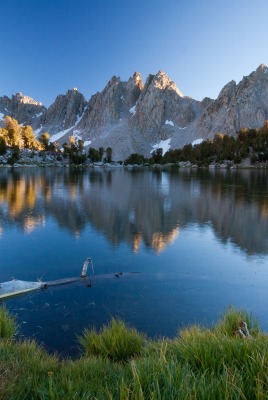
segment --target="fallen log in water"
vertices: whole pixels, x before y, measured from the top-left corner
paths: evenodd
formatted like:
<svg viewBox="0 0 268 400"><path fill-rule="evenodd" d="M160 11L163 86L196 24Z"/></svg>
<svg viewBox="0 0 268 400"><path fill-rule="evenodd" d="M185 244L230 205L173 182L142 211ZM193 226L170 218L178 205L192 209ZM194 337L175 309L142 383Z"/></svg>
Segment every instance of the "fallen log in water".
<svg viewBox="0 0 268 400"><path fill-rule="evenodd" d="M30 292L38 290L44 290L50 287L54 286L58 286L62 285L69 284L80 281L85 284L86 287L91 287L93 282L105 279L109 279L113 278L117 279L123 276L129 276L138 272L129 272L125 273L119 272L112 274L106 274L94 275L93 263L91 259L87 258L84 262L81 275L77 277L73 277L44 282L41 281L35 282L18 280L14 279L10 281L6 282L0 283L0 301L3 300ZM92 274L89 278L87 275L87 268L90 261L92 268Z"/></svg>

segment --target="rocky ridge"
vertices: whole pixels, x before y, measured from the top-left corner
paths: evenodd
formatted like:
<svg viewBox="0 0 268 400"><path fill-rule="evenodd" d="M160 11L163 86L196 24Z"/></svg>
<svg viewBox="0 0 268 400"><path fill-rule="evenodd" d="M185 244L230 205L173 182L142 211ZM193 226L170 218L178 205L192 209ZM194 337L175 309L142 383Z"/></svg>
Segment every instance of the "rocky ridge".
<svg viewBox="0 0 268 400"><path fill-rule="evenodd" d="M58 132L65 131L76 125L80 119L82 115L87 104L85 97L75 88L71 89L73 90L68 90L65 95L58 95L55 100L53 104L47 109L40 121L41 126L39 128L41 132L47 131L52 135L58 134Z"/></svg>
<svg viewBox="0 0 268 400"><path fill-rule="evenodd" d="M59 95L48 109L31 98L18 93L10 99L6 96L0 97L0 124L6 114L16 118L20 124L30 124L38 135L46 131L50 133L52 141L57 141L61 144L68 141L68 136L73 135L84 140L85 144L96 148L112 146L114 160L122 160L132 153L140 153L148 157L154 145L166 142L166 146L173 148L180 147L197 139L213 138L216 133L220 132L227 134L235 135L241 127L255 128L261 127L268 116L268 68L262 64L248 76L244 77L237 85L235 81L229 82L221 91L217 99L213 100L208 98L198 101L183 95L176 85L162 70L155 75L149 75L144 85L140 74L136 72L127 82L123 82L119 77L113 76L102 92L98 92L87 101L77 89L68 90L65 95Z"/></svg>
<svg viewBox="0 0 268 400"><path fill-rule="evenodd" d="M22 92L18 92L10 98L6 96L0 97L0 124L3 120L4 116L8 115L18 120L21 125L32 125L35 130L40 124L40 120L42 115L46 112L46 107L41 104L43 103L38 102L31 98L27 96L23 96Z"/></svg>

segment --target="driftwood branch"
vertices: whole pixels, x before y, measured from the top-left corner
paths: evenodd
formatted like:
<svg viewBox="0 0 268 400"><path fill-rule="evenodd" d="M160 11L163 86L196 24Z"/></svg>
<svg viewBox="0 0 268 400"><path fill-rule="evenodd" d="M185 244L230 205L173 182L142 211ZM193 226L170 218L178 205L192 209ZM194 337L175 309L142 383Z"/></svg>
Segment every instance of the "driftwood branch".
<svg viewBox="0 0 268 400"><path fill-rule="evenodd" d="M252 337L248 329L247 324L245 321L242 321L239 328L238 327L237 334L238 332L243 339L249 338L252 339Z"/></svg>

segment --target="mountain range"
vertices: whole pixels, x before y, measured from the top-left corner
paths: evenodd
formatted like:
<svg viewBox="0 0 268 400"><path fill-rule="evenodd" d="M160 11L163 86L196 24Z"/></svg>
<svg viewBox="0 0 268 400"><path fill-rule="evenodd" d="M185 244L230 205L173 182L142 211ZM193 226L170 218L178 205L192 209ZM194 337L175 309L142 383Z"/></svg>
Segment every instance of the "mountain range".
<svg viewBox="0 0 268 400"><path fill-rule="evenodd" d="M52 105L47 108L41 103L19 93L14 95L10 98L6 96L0 97L0 125L3 124L4 116L8 115L18 120L20 124L32 126L38 137L44 132L49 132L52 140L61 143L68 142L69 135L84 140L85 147L113 147L113 160L123 160L132 153L138 153L148 157L152 150L162 146L164 149L181 147L186 144L202 139L213 138L216 133L235 135L242 127L253 128L260 128L268 117L268 68L262 64L253 72L244 78L237 84L234 80L224 86L216 100L208 98L198 101L183 95L175 83L161 70L155 75L150 74L144 84L140 74L136 72L126 83L118 77L113 76L101 93L97 92L87 101L83 95L75 88L67 91L66 95L58 95Z"/></svg>

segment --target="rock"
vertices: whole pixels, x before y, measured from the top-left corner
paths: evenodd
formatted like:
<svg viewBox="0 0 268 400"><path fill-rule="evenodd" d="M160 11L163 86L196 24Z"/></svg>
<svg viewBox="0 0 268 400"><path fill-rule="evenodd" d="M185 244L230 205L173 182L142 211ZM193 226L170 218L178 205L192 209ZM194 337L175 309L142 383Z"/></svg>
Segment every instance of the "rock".
<svg viewBox="0 0 268 400"><path fill-rule="evenodd" d="M131 127L140 132L151 142L165 140L175 130L170 127L176 125L180 128L185 126L192 122L195 118L199 108L199 102L195 101L188 97L184 97L176 85L163 71L159 71L157 75L150 75L147 79L144 87L136 105L135 114L130 122ZM168 128L167 126L166 121L170 122Z"/></svg>
<svg viewBox="0 0 268 400"><path fill-rule="evenodd" d="M7 96L0 97L0 112L4 116L0 118L0 123L3 127L3 118L5 116L10 116L16 119L20 124L24 125L28 125L37 126L40 118L46 111L46 107L41 104L43 103L38 102L27 96L23 96L21 92L18 93L12 96L10 100Z"/></svg>
<svg viewBox="0 0 268 400"><path fill-rule="evenodd" d="M6 96L0 97L0 124L3 124L3 116L9 115L17 119L22 124L31 124L37 134L47 131L61 144L68 141L68 136L73 135L84 140L88 145L96 148L103 147L112 147L113 153L113 160L123 160L132 153L139 153L148 157L154 145L170 138L170 148L177 148L192 142L197 139L213 138L216 133L235 135L242 127L253 128L260 128L268 117L268 68L262 64L253 72L249 76L245 77L237 84L233 80L223 87L216 100L205 98L200 102L183 95L176 85L162 70L155 75L149 75L144 86L140 75L137 71L128 81L124 82L118 77L113 76L102 92L94 94L88 102L80 92L76 89L69 90L65 95L59 95L51 106L47 109L40 103L28 97L18 93L10 99Z"/></svg>
<svg viewBox="0 0 268 400"><path fill-rule="evenodd" d="M40 122L42 126L41 133L46 131L53 135L61 131L64 131L73 127L78 123L85 109L87 103L83 95L75 88L67 91L66 95L59 95L51 106L47 110Z"/></svg>
<svg viewBox="0 0 268 400"><path fill-rule="evenodd" d="M248 76L243 78L237 85L234 81L229 82L221 91L217 99L213 100L205 101L203 113L188 126L186 128L182 135L178 134L173 136L171 140L171 145L173 148L180 147L198 138L211 139L219 132L235 136L242 127L253 128L258 128L263 126L265 120L268 119L268 68L262 64L257 69Z"/></svg>

